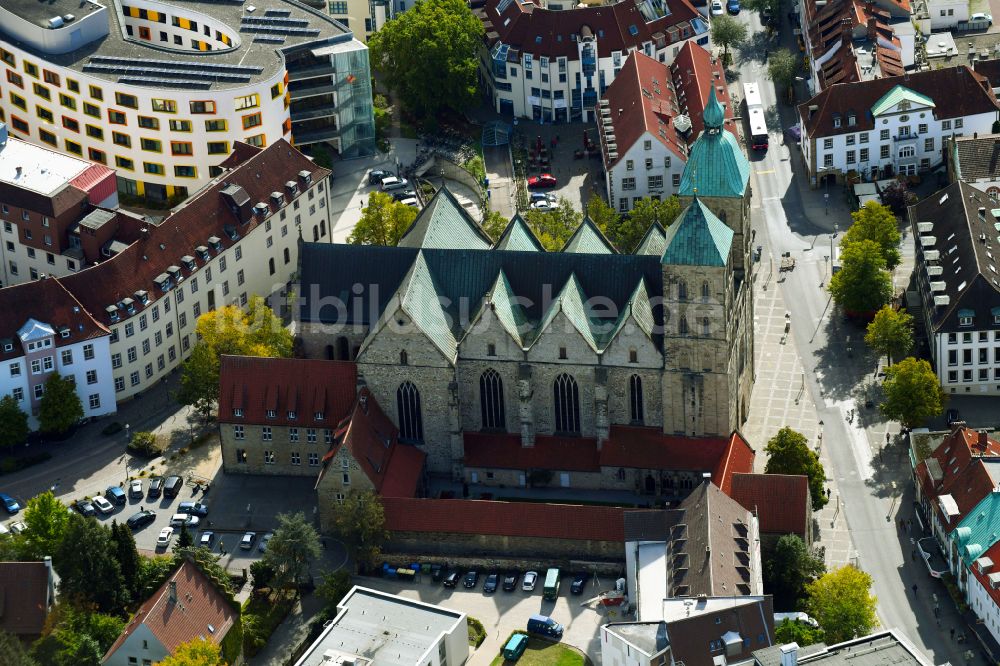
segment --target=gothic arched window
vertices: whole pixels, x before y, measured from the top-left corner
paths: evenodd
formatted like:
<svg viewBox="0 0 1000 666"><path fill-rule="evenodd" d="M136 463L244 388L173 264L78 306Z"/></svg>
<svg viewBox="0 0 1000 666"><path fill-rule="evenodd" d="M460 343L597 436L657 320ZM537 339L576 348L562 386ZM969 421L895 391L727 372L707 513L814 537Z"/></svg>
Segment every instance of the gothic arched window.
<svg viewBox="0 0 1000 666"><path fill-rule="evenodd" d="M701 299L703 303L709 303L710 293L709 282L705 281L702 286Z"/></svg>
<svg viewBox="0 0 1000 666"><path fill-rule="evenodd" d="M686 316L682 315L679 320L679 324L678 329L679 335L688 335L688 325Z"/></svg>
<svg viewBox="0 0 1000 666"><path fill-rule="evenodd" d="M704 317L702 320L702 335L706 337L710 335L710 323L708 317Z"/></svg>
<svg viewBox="0 0 1000 666"><path fill-rule="evenodd" d="M687 286L685 281L680 281L678 284L678 299L682 301L686 301L688 297L687 294Z"/></svg>
<svg viewBox="0 0 1000 666"><path fill-rule="evenodd" d="M554 429L557 433L570 434L580 434L580 426L579 392L577 384L574 378L567 374L561 374L556 379L553 386L555 425Z"/></svg>
<svg viewBox="0 0 1000 666"><path fill-rule="evenodd" d="M399 439L415 442L422 442L423 438L422 429L422 418L420 398L419 392L415 385L407 381L401 384L397 390L397 406L399 434Z"/></svg>
<svg viewBox="0 0 1000 666"><path fill-rule="evenodd" d="M494 369L488 369L480 376L480 391L482 422L482 430L505 430L505 410L502 378Z"/></svg>
<svg viewBox="0 0 1000 666"><path fill-rule="evenodd" d="M642 381L640 375L632 375L629 380L630 421L635 424L642 424L644 420L644 411Z"/></svg>

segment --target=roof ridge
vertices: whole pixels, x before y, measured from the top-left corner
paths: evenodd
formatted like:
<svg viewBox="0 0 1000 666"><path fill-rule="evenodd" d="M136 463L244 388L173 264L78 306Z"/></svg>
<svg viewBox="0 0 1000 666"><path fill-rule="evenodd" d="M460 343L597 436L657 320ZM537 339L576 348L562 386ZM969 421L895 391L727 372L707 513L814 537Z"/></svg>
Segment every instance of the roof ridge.
<svg viewBox="0 0 1000 666"><path fill-rule="evenodd" d="M607 253L612 254L619 254L616 248L611 243L589 215L584 216L577 228L564 245L560 252L578 252L577 248L582 246L580 244L589 239L596 238L607 249ZM578 253L593 254L595 252L584 252ZM604 252L596 252L599 254L604 254Z"/></svg>

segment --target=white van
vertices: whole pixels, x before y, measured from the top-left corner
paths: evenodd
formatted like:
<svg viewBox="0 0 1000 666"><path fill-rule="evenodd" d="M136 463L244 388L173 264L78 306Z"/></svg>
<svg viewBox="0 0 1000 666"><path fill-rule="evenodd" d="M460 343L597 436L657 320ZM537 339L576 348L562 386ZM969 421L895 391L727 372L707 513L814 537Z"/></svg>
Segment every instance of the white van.
<svg viewBox="0 0 1000 666"><path fill-rule="evenodd" d="M384 192L404 188L409 186L408 181L394 176L390 176L383 179L379 188Z"/></svg>

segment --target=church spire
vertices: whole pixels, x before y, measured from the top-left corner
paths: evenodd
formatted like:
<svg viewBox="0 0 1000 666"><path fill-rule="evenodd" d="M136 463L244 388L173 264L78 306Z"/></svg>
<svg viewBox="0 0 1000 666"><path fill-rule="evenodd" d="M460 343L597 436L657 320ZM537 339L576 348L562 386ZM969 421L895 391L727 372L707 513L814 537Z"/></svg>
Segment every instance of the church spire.
<svg viewBox="0 0 1000 666"><path fill-rule="evenodd" d="M711 86L710 97L703 111L703 117L704 127L712 133L716 133L722 129L725 119L723 105L717 100L715 85Z"/></svg>

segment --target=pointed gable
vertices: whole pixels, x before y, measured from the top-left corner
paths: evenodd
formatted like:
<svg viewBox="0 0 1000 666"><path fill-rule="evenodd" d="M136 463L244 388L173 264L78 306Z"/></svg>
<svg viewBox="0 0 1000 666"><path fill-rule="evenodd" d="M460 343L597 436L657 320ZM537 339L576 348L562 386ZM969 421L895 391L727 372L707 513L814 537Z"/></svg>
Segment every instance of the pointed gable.
<svg viewBox="0 0 1000 666"><path fill-rule="evenodd" d="M609 337L609 343L630 319L652 340L655 323L651 304L644 280L640 280L616 324L613 332Z"/></svg>
<svg viewBox="0 0 1000 666"><path fill-rule="evenodd" d="M480 226L467 212L461 204L446 187L442 187L419 213L398 243L398 247L448 249L490 249L491 242Z"/></svg>
<svg viewBox="0 0 1000 666"><path fill-rule="evenodd" d="M871 108L871 113L875 116L880 116L887 112L893 112L899 110L905 110L899 105L904 102L912 107L918 107L935 108L936 106L933 100L922 94L900 85L896 85L878 100Z"/></svg>
<svg viewBox="0 0 1000 666"><path fill-rule="evenodd" d="M593 221L587 216L564 246L561 252L568 253L593 254L618 254L615 249Z"/></svg>
<svg viewBox="0 0 1000 666"><path fill-rule="evenodd" d="M742 197L748 185L750 172L749 162L735 136L723 127L725 120L725 112L718 100L713 86L703 114L704 130L692 146L684 169L678 194L690 196L696 193L712 197Z"/></svg>
<svg viewBox="0 0 1000 666"><path fill-rule="evenodd" d="M575 273L570 275L566 283L558 295L553 301L538 327L534 342L536 342L561 312L596 353L601 351L598 335L586 306L587 298Z"/></svg>
<svg viewBox="0 0 1000 666"><path fill-rule="evenodd" d="M520 214L515 214L495 244L494 249L510 251L543 252L546 250Z"/></svg>
<svg viewBox="0 0 1000 666"><path fill-rule="evenodd" d="M525 341L525 336L530 329L530 324L526 315L504 272L501 270L482 307L490 307L494 315L511 337L523 348Z"/></svg>
<svg viewBox="0 0 1000 666"><path fill-rule="evenodd" d="M682 214L679 220L667 229L665 241L666 247L661 260L662 264L677 265L712 266L722 267L727 264L734 232L720 220L695 196L694 200Z"/></svg>
<svg viewBox="0 0 1000 666"><path fill-rule="evenodd" d="M635 248L633 254L638 255L662 256L666 246L665 241L666 237L664 229L659 223L654 221L642 239Z"/></svg>

